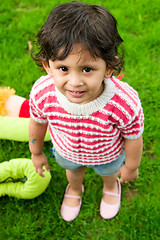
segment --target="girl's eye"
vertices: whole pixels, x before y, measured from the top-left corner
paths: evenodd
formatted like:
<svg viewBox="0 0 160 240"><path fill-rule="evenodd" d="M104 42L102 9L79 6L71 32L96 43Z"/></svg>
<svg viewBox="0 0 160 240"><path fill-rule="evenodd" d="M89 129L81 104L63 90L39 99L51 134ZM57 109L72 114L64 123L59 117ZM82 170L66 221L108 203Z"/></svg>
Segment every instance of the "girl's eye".
<svg viewBox="0 0 160 240"><path fill-rule="evenodd" d="M92 71L93 70L89 67L85 67L84 69L83 67L83 72L84 72L88 73Z"/></svg>
<svg viewBox="0 0 160 240"><path fill-rule="evenodd" d="M63 66L59 68L62 72L67 72L68 70L68 68L64 66Z"/></svg>

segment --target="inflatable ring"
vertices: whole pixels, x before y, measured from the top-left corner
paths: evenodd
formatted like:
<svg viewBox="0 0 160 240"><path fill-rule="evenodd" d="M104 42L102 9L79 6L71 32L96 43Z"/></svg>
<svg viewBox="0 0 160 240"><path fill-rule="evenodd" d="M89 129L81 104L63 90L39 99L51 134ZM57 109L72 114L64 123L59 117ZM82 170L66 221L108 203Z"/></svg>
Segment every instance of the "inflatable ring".
<svg viewBox="0 0 160 240"><path fill-rule="evenodd" d="M51 175L50 172L46 171L46 169L44 173L45 177L42 177L36 172L32 162L30 159L24 159L13 159L7 162L4 162L0 163L0 197L3 196L7 195L13 197L15 197L21 199L32 199L37 197L45 191L51 179Z"/></svg>

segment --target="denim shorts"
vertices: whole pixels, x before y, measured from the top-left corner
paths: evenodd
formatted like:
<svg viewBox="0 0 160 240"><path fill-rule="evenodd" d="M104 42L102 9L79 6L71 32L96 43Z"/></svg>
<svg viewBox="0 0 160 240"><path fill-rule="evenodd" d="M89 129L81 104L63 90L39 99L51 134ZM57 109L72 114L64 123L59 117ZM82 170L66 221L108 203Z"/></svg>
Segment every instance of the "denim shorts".
<svg viewBox="0 0 160 240"><path fill-rule="evenodd" d="M72 170L76 170L85 166L88 167L93 168L97 174L101 175L102 176L106 176L111 175L115 173L119 170L122 165L124 165L125 161L125 152L123 152L121 156L115 160L109 163L98 165L84 165L75 163L64 158L60 155L59 154L54 148L53 150L53 154L55 157L56 161L59 165L65 169Z"/></svg>

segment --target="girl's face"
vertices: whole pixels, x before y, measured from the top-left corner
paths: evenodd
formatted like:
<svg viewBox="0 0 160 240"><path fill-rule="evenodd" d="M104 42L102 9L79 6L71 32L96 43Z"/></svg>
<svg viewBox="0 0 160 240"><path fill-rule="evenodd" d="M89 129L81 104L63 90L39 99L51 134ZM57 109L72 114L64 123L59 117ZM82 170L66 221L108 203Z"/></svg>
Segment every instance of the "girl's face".
<svg viewBox="0 0 160 240"><path fill-rule="evenodd" d="M57 60L53 61L49 60L49 66L47 63L43 63L43 65L48 74L53 77L56 86L59 91L70 101L74 103L80 104L84 104L94 100L95 99L100 96L103 91L104 87L103 82L104 78L107 78L111 76L113 72L113 68L107 68L104 60L100 58L94 58L90 55L88 51L86 50L81 51L81 45L76 45L70 55L69 55L63 60Z"/></svg>

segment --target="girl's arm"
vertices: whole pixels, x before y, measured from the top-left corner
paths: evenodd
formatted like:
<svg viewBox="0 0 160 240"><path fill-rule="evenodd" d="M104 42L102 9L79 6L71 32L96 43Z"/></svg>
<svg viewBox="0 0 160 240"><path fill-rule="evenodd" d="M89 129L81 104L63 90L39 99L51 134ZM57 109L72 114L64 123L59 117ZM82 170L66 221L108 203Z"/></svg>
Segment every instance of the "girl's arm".
<svg viewBox="0 0 160 240"><path fill-rule="evenodd" d="M37 173L41 176L44 177L43 171L44 172L43 166L45 166L46 170L49 171L51 171L50 170L47 158L46 157L43 152L43 149L44 139L47 129L47 125L49 124L42 124L35 121L31 118L30 117L29 130L29 146L31 153L31 157Z"/></svg>
<svg viewBox="0 0 160 240"><path fill-rule="evenodd" d="M119 171L121 177L120 180L122 182L129 183L127 182L133 181L133 180L138 178L138 168L140 164L142 155L143 143L143 141L142 136L137 139L132 139L134 140L129 139L125 139L125 165L122 166Z"/></svg>

